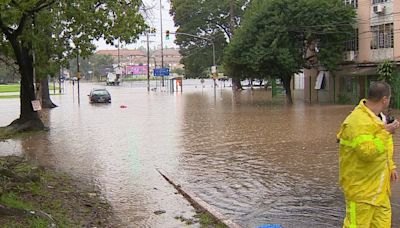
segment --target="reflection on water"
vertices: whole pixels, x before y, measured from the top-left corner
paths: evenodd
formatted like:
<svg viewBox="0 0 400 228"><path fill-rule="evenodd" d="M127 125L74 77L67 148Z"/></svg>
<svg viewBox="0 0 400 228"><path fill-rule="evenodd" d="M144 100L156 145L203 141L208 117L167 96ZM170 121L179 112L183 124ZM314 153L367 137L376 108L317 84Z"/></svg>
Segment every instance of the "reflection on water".
<svg viewBox="0 0 400 228"><path fill-rule="evenodd" d="M183 184L227 216L246 227L255 227L260 224L277 223L289 227L340 227L344 213L343 197L338 186L338 146L335 141L336 130L353 106L328 106L299 104L292 106L282 105L283 99L271 99L269 93L263 90L247 90L232 94L230 88L217 87L215 98L211 82L202 88L199 80L184 81L184 93L171 94L159 91L147 93L145 83L131 83L118 87L107 87L112 95L113 103L109 105L89 105L85 96L91 88L99 85L82 84L82 94L80 106L72 95L70 86L67 95L52 98L61 107L42 113L42 118L50 127L50 131L19 140L10 140L0 143L0 154L24 153L43 164L72 174L98 185L127 227L180 227L185 226L175 216L191 217L194 213L189 205L155 172L155 167L160 167L172 174ZM0 103L0 125L9 124L18 114L18 101L10 99ZM400 226L399 183L393 186L393 207L394 227ZM155 210L166 210L166 215L153 215ZM400 139L397 133L395 139L396 145ZM120 109L121 104L127 105L127 109ZM395 155L396 162L399 156Z"/></svg>

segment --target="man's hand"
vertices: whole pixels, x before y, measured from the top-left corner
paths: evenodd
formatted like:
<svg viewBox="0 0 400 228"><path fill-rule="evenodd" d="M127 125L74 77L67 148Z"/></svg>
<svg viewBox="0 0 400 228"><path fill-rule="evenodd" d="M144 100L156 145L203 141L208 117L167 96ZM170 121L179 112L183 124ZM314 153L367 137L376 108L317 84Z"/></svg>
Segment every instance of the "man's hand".
<svg viewBox="0 0 400 228"><path fill-rule="evenodd" d="M385 129L392 134L394 134L396 129L398 129L400 126L400 124L398 120L396 119L395 121L389 124L385 124Z"/></svg>
<svg viewBox="0 0 400 228"><path fill-rule="evenodd" d="M390 175L391 179L391 181L397 181L398 179L398 174L395 168L394 170L392 170Z"/></svg>

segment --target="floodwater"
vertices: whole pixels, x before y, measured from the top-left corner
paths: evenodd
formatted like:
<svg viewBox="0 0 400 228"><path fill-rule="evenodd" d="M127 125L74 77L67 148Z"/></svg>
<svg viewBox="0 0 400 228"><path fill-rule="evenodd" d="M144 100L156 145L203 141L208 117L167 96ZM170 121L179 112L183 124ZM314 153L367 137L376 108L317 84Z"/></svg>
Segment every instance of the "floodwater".
<svg viewBox="0 0 400 228"><path fill-rule="evenodd" d="M263 224L280 224L286 227L340 227L345 213L343 197L338 186L338 146L334 137L341 123L353 106L325 105L309 105L298 102L292 106L284 105L284 100L280 98L271 99L269 93L263 90L245 90L234 94L229 86L224 88L222 84L214 91L211 81L206 81L203 89L200 80L184 81L183 93L173 93L156 90L148 93L144 82L130 82L118 87L107 87L112 95L112 104L89 104L86 96L93 87L106 87L99 84L81 83L81 95L79 104L76 94L76 88L69 84L65 85L65 95L53 96L53 101L60 107L42 113L43 121L50 127L49 131L24 139L0 141L0 155L25 154L42 164L73 175L96 185L110 202L121 221L120 227L188 227L173 217L180 216L190 218L195 213L189 205L156 171L157 166L166 171L183 185L229 218L244 227L256 227ZM19 116L18 99L0 100L0 126L6 125ZM400 183L392 185L393 227L400 227ZM400 131L395 136L395 147L400 148ZM400 162L399 149L395 149L395 161ZM154 215L156 210L165 210L166 214Z"/></svg>

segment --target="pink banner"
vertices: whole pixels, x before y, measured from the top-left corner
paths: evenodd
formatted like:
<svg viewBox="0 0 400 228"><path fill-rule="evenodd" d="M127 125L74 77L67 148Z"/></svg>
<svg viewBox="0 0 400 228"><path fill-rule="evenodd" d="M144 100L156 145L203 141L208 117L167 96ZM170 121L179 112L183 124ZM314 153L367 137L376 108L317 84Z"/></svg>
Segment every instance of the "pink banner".
<svg viewBox="0 0 400 228"><path fill-rule="evenodd" d="M138 75L146 75L147 73L147 66L143 65L144 66L126 66L126 68L127 74Z"/></svg>

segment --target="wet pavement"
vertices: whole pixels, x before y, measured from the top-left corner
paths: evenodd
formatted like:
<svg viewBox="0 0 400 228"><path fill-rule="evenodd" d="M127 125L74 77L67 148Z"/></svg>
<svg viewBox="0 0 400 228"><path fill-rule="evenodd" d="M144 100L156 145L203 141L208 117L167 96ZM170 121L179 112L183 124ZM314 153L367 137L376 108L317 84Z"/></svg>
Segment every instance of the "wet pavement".
<svg viewBox="0 0 400 228"><path fill-rule="evenodd" d="M71 174L99 186L104 195L111 203L117 215L123 221L120 227L182 227L186 225L173 217L180 216L190 218L194 213L193 208L156 172L156 167L162 168L188 188L228 217L245 227L255 227L267 223L281 224L285 227L340 227L344 214L344 202L338 183L338 146L335 140L336 131L353 106L325 105L309 105L298 102L293 106L286 106L281 98L272 98L263 90L249 90L233 93L230 87L219 86L214 93L211 81L206 81L204 88L199 80L184 81L183 93L161 92L159 88L155 91L147 92L145 82L127 82L118 87L107 87L112 95L112 104L88 104L87 95L92 87L101 88L105 85L81 83L80 105L76 95L76 85L65 85L66 95L53 96L53 101L60 107L42 113L42 118L51 130L23 139L0 142L0 155L25 154L37 160L42 164ZM19 99L1 99L0 104L0 126L6 125L19 116ZM400 227L400 184L393 184L393 227ZM395 147L400 148L399 131L395 136ZM165 214L157 215L153 213L158 210L166 210ZM399 163L398 149L395 149L395 160ZM124 104L128 108L119 108Z"/></svg>

